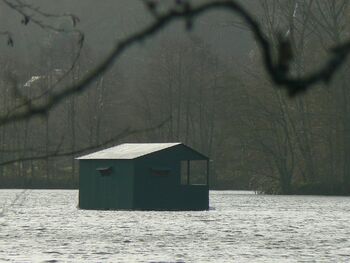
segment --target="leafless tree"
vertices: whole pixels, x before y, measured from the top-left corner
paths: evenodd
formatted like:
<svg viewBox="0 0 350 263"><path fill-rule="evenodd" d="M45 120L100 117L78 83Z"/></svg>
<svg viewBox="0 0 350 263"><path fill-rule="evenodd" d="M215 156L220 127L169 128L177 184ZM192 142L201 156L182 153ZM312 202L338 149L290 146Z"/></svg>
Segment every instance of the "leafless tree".
<svg viewBox="0 0 350 263"><path fill-rule="evenodd" d="M103 76L128 49L136 44L154 36L175 21L184 20L188 30L192 29L200 17L212 10L225 10L239 17L244 25L251 31L261 52L261 62L268 76L271 83L286 90L291 97L300 94L316 84L324 83L328 84L345 63L350 50L350 40L337 38L329 52L325 52L324 61L319 68L310 71L304 70L304 64L300 62L303 58L294 54L293 50L301 54L311 15L310 6L304 6L310 10L299 17L295 16L297 1L287 1L293 8L288 8L287 23L290 33L286 35L283 31L278 34L267 35L262 25L238 2L233 0L211 1L194 5L189 1L177 1L170 7L164 10L160 1L144 0L145 11L152 15L153 21L143 29L118 41L109 54L92 70L85 72L78 78L73 77L73 81L66 83L59 78L48 86L46 90L34 97L29 97L21 93L14 93L17 100L15 104L10 106L0 116L0 126L5 126L38 116L46 116L46 133L47 139L45 155L48 160L53 154L60 155L60 142L50 150L49 123L49 114L69 100L71 101L71 125L73 138L75 133L76 96L82 95L90 89L96 87L95 82L103 84ZM171 115L177 114L172 119L171 137L180 138L181 117L184 116L184 122L185 140L190 140L189 128L198 124L201 144L207 143L209 152L212 143L215 116L208 113L214 113L215 101L206 102L204 92L205 83L199 84L195 100L189 100L195 96L187 94L185 102L180 99L185 92L182 88L183 83L177 83L178 101L172 100L176 104L172 104ZM65 29L54 26L47 21L53 19L58 19L65 17L71 20L72 26L70 30L76 41L78 47L70 66L66 68L64 76L74 76L74 72L83 43L84 35L73 27L79 22L79 18L72 14L50 14L21 0L10 1L1 0L6 5L21 16L23 25L32 23L40 28L57 33L65 33ZM283 118L277 119L278 123L286 121L277 131L276 137L280 136L279 146L285 147L297 143L304 157L308 159L307 163L311 165L308 169L309 174L315 173L312 154L313 150L310 146L312 139L307 135L293 137L289 136L291 132L297 133L297 127L290 116L295 112L291 107L284 106L284 99L279 91L274 91L278 96L277 102ZM336 15L327 25L339 24L338 18L339 10L345 10L346 5L338 6L330 4L326 7ZM290 165L294 157L294 152L289 147L283 150L289 157L282 156L284 163L276 167ZM15 45L13 33L6 30L0 32L10 46ZM305 118L305 104L303 100L299 100L295 103L300 114ZM297 19L301 19L305 26L301 28L300 36L295 37L298 28L295 24ZM199 117L195 123L193 113L190 108L193 103L197 106ZM308 129L309 124L308 120L304 118L301 128L302 133ZM290 182L292 166L284 172ZM80 152L73 141L72 151ZM320 28L324 27L323 23L318 22ZM329 32L335 32L334 28L330 27ZM274 27L270 33L279 29ZM181 81L181 77L176 77L177 81ZM269 21L270 25L274 25L273 21ZM319 14L323 15L321 7ZM212 92L210 98L215 98ZM208 117L203 119L203 113Z"/></svg>

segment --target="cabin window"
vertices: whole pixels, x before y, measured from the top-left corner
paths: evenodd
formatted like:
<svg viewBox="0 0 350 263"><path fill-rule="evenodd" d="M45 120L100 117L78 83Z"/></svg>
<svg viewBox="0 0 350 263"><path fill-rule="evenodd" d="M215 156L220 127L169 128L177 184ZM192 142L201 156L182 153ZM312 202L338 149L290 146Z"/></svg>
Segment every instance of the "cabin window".
<svg viewBox="0 0 350 263"><path fill-rule="evenodd" d="M158 177L169 176L170 174L170 169L168 168L151 168L151 175L154 176L160 176Z"/></svg>
<svg viewBox="0 0 350 263"><path fill-rule="evenodd" d="M197 185L195 184L203 185L207 184L207 177L208 169L207 160L184 160L186 161L181 161L181 184L184 185Z"/></svg>
<svg viewBox="0 0 350 263"><path fill-rule="evenodd" d="M99 172L101 176L110 176L112 173L112 167L103 167L95 169Z"/></svg>

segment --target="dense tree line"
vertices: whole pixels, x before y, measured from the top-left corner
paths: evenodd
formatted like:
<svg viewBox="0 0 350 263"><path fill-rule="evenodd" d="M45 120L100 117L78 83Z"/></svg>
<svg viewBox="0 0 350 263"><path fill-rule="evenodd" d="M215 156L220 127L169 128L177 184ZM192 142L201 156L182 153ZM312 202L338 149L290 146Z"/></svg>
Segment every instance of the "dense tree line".
<svg viewBox="0 0 350 263"><path fill-rule="evenodd" d="M247 113L240 117L241 121L239 126L247 129L240 139L246 138L246 161L250 160L251 165L244 164L243 170L247 168L256 170L251 174L251 181L255 188L263 191L289 193L297 192L306 193L349 193L349 138L348 134L349 116L348 104L349 92L348 88L349 62L337 73L336 78L328 85L318 85L314 91L290 100L285 95L280 89L273 88L268 80L256 65L257 57L257 52L252 52L252 62L240 73L247 93L245 105ZM322 1L263 1L263 22L267 33L272 41L276 41L280 34L288 34L294 56L294 62L290 71L297 75L302 75L321 64L330 46L335 46L348 36L349 6L347 1L326 2Z"/></svg>
<svg viewBox="0 0 350 263"><path fill-rule="evenodd" d="M149 44L144 46L147 55L139 58L143 62L137 74L128 64L116 65L106 74L96 79L85 93L73 96L47 114L0 127L0 180L2 187L76 187L78 182L76 156L100 147L107 147L124 141L143 142L160 142L181 141L211 156L211 183L214 188L251 189L267 193L305 193L348 194L350 187L350 139L349 135L350 111L348 104L349 63L342 67L329 85L321 84L315 87L313 92L290 99L284 90L277 88L261 66L262 60L258 47L251 50L244 63L217 54L214 47L209 45L194 33L186 37L178 37L175 32L172 37L162 35L156 45ZM275 59L279 60L278 51L281 47L281 38L288 38L293 62L288 70L296 76L302 76L324 62L330 48L348 38L350 12L347 0L335 1L309 0L268 1L262 0L259 4L259 21L267 37L273 44ZM70 69L79 47L72 35L50 34L40 48L42 60L36 64L24 63L3 54L0 61L2 69L1 84L1 114L23 103L24 98L42 97L35 103L43 103L52 94L76 82L91 69L91 65L100 58L94 50L85 45L74 68ZM241 22L227 20L225 24L234 27Z"/></svg>

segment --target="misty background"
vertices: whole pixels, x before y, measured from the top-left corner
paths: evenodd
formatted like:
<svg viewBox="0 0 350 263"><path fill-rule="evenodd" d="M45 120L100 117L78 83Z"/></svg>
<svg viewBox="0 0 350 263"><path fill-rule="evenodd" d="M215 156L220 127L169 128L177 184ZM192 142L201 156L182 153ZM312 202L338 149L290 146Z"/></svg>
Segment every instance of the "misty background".
<svg viewBox="0 0 350 263"><path fill-rule="evenodd" d="M251 189L268 193L348 194L350 187L350 118L348 102L349 63L342 68L329 86L319 85L303 96L292 99L271 83L262 66L259 51L251 34L238 18L226 12L211 12L194 23L193 30L187 31L183 22L177 22L166 28L159 34L127 50L110 71L93 83L87 92L68 99L47 115L0 127L0 187L76 188L78 184L78 169L74 157L81 155L81 148L89 152L124 142L183 142L211 157L210 186L215 189ZM85 43L75 67L65 76L79 50L75 36L69 33L57 34L39 28L30 23L26 26L20 23L22 18L1 3L0 8L1 31L7 30L13 33L14 47L6 46L6 38L0 39L1 91L0 111L4 114L21 102L14 90L32 99L44 92L53 92L75 82L106 56L116 42L141 29L153 20L140 1L45 1L31 1L45 11L56 14L73 13L81 19L77 27L85 33ZM298 76L311 71L323 62L330 47L349 37L349 10L347 0L333 1L271 1L241 1L258 19L271 42L276 44L278 34L288 34L293 45L294 56L293 73ZM72 28L71 20L49 18L47 22L61 28ZM167 9L174 1L162 1L161 8Z"/></svg>

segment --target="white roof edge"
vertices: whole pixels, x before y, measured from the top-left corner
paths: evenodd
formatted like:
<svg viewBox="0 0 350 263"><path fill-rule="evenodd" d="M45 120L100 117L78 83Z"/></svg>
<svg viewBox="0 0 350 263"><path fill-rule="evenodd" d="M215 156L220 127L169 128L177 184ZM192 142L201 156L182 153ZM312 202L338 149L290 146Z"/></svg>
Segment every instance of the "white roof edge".
<svg viewBox="0 0 350 263"><path fill-rule="evenodd" d="M177 145L181 145L181 142L176 142L172 143L126 143L115 146L99 151L76 158L77 160L92 159L122 159L126 160L133 159L152 153L165 149L173 147Z"/></svg>

